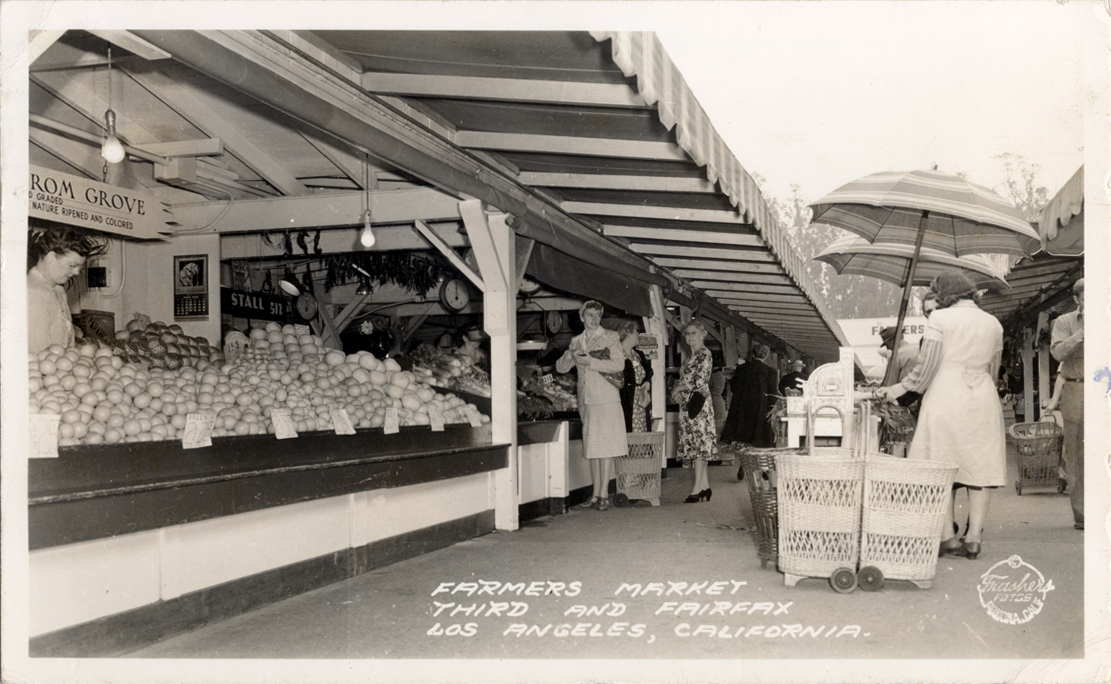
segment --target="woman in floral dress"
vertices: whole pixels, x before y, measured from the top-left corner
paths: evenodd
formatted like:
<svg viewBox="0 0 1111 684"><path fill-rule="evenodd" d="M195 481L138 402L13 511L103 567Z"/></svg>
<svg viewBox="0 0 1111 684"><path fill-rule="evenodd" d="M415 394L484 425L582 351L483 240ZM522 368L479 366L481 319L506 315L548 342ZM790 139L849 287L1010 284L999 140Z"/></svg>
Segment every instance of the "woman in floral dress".
<svg viewBox="0 0 1111 684"><path fill-rule="evenodd" d="M635 349L639 338L636 323L630 320L625 320L617 328L625 356L625 385L620 391L622 406L625 416L626 432L647 432L647 415L646 410L650 401L650 390L648 380L651 376L650 370L646 368L640 353Z"/></svg>
<svg viewBox="0 0 1111 684"><path fill-rule="evenodd" d="M694 475L691 494L683 501L693 503L703 500L709 501L712 495L708 480L708 462L714 457L716 441L714 413L709 391L709 381L712 370L712 354L705 346L706 329L700 321L694 320L683 329L683 338L691 350L691 354L681 368L679 378L672 391L672 398L679 406L680 421L678 455L686 467L693 463Z"/></svg>

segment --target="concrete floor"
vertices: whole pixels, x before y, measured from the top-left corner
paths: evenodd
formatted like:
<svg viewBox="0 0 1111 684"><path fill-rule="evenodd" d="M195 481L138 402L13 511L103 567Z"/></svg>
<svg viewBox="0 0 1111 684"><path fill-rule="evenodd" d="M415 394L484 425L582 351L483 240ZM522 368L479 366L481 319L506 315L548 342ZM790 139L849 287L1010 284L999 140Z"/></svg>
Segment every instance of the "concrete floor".
<svg viewBox="0 0 1111 684"><path fill-rule="evenodd" d="M834 658L915 659L1057 659L1083 656L1083 532L1074 530L1067 497L1049 490L1017 496L1013 485L996 491L979 559L941 558L931 589L891 580L878 592L835 593L825 579L806 579L789 588L775 568L760 568L746 484L735 479L736 466L711 467L712 502L684 505L691 471L670 469L662 482L662 505L578 511L530 522L514 533L495 533L381 569L144 648L129 655L138 658L473 659L811 659ZM1006 624L988 614L976 589L990 567L1015 555L1054 583L1039 614L1023 624ZM700 593L666 596L617 594L620 585L652 582L678 592L676 582L707 583ZM480 581L525 584L499 596L436 592L442 584ZM697 616L664 608L669 602L697 604ZM532 582L580 583L578 591L539 585L527 595ZM730 614L716 615L702 605L727 601ZM488 614L495 602L508 603L499 616ZM805 636L792 631L791 624L809 628ZM525 626L537 626L533 634L516 634ZM1013 482L1015 470L1012 452L1008 480ZM718 596L705 593L720 581Z"/></svg>

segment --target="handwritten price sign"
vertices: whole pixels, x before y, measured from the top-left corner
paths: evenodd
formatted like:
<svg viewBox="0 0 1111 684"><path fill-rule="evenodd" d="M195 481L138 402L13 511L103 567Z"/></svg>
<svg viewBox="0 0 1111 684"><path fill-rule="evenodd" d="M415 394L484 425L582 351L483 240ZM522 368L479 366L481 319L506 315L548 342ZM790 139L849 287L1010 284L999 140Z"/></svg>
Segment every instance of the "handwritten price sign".
<svg viewBox="0 0 1111 684"><path fill-rule="evenodd" d="M399 432L399 419L398 412L396 407L390 407L385 410L383 428L383 434L394 434Z"/></svg>
<svg viewBox="0 0 1111 684"><path fill-rule="evenodd" d="M29 428L30 432L29 458L58 458L58 436L60 420L60 416L52 414L30 414Z"/></svg>
<svg viewBox="0 0 1111 684"><path fill-rule="evenodd" d="M270 417L275 429L275 438L282 439L297 438L298 434L291 416L291 410L288 408L272 408Z"/></svg>
<svg viewBox="0 0 1111 684"><path fill-rule="evenodd" d="M329 412L333 423L335 434L340 435L349 435L356 434L356 430L351 421L345 409L334 405L329 405Z"/></svg>
<svg viewBox="0 0 1111 684"><path fill-rule="evenodd" d="M444 431L444 421L442 412L438 406L434 405L430 405L428 410L429 420L431 431L436 432Z"/></svg>
<svg viewBox="0 0 1111 684"><path fill-rule="evenodd" d="M184 431L182 449L191 449L212 446L211 434L215 424L216 416L215 411L207 409L188 414L186 418L186 425Z"/></svg>

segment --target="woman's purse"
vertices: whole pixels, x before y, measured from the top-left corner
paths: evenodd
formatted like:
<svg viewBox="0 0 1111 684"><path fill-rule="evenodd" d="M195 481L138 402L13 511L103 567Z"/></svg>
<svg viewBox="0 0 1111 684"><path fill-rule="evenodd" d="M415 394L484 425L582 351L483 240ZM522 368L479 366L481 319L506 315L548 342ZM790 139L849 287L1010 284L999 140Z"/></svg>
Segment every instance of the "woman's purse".
<svg viewBox="0 0 1111 684"><path fill-rule="evenodd" d="M687 402L687 413L688 419L693 419L699 415L706 401L706 396L698 391L693 391L690 396Z"/></svg>
<svg viewBox="0 0 1111 684"><path fill-rule="evenodd" d="M623 389L625 382L625 377L624 368L623 370L611 372L599 372L599 374L618 390ZM588 352L591 357L603 360L610 360L610 351L608 347L601 349Z"/></svg>

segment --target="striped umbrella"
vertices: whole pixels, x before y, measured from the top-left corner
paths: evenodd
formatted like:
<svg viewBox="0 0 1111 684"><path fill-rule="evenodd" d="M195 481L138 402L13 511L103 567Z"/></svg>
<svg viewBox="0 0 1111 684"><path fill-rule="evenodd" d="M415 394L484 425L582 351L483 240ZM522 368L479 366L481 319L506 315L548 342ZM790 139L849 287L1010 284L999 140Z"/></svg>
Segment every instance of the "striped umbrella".
<svg viewBox="0 0 1111 684"><path fill-rule="evenodd" d="M830 264L840 275L859 275L876 278L902 286L906 277L907 267L913 257L913 247L896 243L871 243L859 236L847 236L835 240L813 259ZM945 270L956 269L964 271L981 289L1010 289L1003 275L991 261L982 255L976 254L963 257L955 257L923 246L919 256L919 260L912 285L919 286L929 285L935 276Z"/></svg>
<svg viewBox="0 0 1111 684"><path fill-rule="evenodd" d="M812 222L839 227L873 242L905 244L912 247L921 239L922 245L957 257L980 252L1023 256L1026 238L1038 239L1038 234L1013 205L991 190L955 175L934 170L917 170L908 172L887 172L872 174L848 183L811 204L813 212Z"/></svg>
<svg viewBox="0 0 1111 684"><path fill-rule="evenodd" d="M903 322L923 246L956 257L979 253L993 253L1020 256L1025 254L1024 245L1039 235L1013 206L992 190L970 182L959 176L934 170L916 170L907 172L884 172L869 175L848 183L810 205L814 213L811 222L839 227L877 244L893 243L911 247L913 252L901 283L904 289L896 329L895 350L899 346ZM892 383L895 366L893 354L884 385Z"/></svg>

